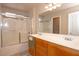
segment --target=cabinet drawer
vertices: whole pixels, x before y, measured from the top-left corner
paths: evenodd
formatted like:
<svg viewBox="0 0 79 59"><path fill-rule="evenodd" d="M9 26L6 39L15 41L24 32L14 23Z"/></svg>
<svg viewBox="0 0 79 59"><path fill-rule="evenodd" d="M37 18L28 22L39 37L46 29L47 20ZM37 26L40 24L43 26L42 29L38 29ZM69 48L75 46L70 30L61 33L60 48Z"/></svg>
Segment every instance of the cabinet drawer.
<svg viewBox="0 0 79 59"><path fill-rule="evenodd" d="M47 48L39 46L37 46L36 49L36 56L47 56Z"/></svg>
<svg viewBox="0 0 79 59"><path fill-rule="evenodd" d="M37 37L36 42L36 46L40 46L47 47L48 43L48 42L41 39L38 39Z"/></svg>

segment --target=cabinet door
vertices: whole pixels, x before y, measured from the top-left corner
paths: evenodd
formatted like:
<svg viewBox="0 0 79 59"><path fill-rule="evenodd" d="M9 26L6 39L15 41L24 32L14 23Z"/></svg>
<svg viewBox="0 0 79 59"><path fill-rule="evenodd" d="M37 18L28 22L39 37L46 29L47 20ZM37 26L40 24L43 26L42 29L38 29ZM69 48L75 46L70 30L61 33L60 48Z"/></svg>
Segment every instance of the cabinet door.
<svg viewBox="0 0 79 59"><path fill-rule="evenodd" d="M79 51L77 50L76 50L66 47L58 45L59 46L57 46L59 51L61 52L57 54L60 54L58 55L65 56L79 56Z"/></svg>
<svg viewBox="0 0 79 59"><path fill-rule="evenodd" d="M36 49L36 56L47 56L47 48L42 46L37 46Z"/></svg>
<svg viewBox="0 0 79 59"><path fill-rule="evenodd" d="M79 51L66 47L52 43L49 43L48 46L48 56L79 56Z"/></svg>
<svg viewBox="0 0 79 59"><path fill-rule="evenodd" d="M36 46L39 46L47 48L48 44L48 42L44 40L37 38L36 39Z"/></svg>
<svg viewBox="0 0 79 59"><path fill-rule="evenodd" d="M48 42L38 38L36 38L36 56L47 56L47 44Z"/></svg>
<svg viewBox="0 0 79 59"><path fill-rule="evenodd" d="M49 43L48 46L48 56L59 56L63 55L63 51L59 49L57 45L53 43Z"/></svg>
<svg viewBox="0 0 79 59"><path fill-rule="evenodd" d="M58 50L56 46L54 44L50 43L48 45L48 56L57 56L59 51Z"/></svg>

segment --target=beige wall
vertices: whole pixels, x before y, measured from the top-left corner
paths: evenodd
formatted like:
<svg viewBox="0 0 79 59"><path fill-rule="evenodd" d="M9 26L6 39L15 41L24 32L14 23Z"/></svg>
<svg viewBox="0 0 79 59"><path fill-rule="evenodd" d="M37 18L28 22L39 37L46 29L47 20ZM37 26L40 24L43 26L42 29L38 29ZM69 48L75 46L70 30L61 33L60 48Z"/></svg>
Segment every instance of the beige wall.
<svg viewBox="0 0 79 59"><path fill-rule="evenodd" d="M32 33L35 34L38 32L38 18L39 20L38 16L38 12L36 8L32 8L34 9L31 11L32 17L31 15L32 25Z"/></svg>

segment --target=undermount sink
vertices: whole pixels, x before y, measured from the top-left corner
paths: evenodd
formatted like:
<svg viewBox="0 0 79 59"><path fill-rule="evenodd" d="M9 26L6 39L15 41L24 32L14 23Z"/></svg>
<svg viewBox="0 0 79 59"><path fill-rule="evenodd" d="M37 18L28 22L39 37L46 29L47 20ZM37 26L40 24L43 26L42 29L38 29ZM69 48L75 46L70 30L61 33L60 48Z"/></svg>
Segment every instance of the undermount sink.
<svg viewBox="0 0 79 59"><path fill-rule="evenodd" d="M41 38L42 36L42 38L55 41L63 42L67 43L65 42L70 42L74 41L72 36L61 36L54 34L55 35L50 35L42 33L38 33L38 36L39 34Z"/></svg>

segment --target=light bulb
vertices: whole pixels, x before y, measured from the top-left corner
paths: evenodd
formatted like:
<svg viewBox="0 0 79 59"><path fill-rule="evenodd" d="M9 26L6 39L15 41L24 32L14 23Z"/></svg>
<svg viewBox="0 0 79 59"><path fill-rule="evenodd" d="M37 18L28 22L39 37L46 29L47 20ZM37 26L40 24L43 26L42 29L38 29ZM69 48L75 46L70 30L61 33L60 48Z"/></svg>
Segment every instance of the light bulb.
<svg viewBox="0 0 79 59"><path fill-rule="evenodd" d="M56 6L51 7L54 9L56 9Z"/></svg>

